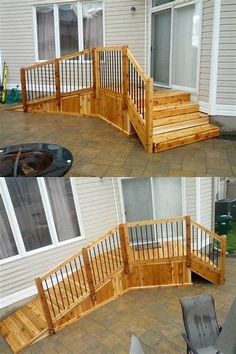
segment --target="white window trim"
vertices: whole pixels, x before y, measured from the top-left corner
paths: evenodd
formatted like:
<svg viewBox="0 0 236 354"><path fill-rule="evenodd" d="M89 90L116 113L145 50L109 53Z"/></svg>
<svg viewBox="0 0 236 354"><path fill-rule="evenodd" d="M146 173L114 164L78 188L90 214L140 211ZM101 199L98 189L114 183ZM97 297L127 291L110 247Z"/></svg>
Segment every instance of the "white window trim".
<svg viewBox="0 0 236 354"><path fill-rule="evenodd" d="M8 257L2 260L0 260L0 264L4 264L40 253L66 245L78 242L85 239L85 235L81 212L80 208L78 195L74 178L70 178L71 185L75 206L80 233L78 236L64 241L59 241L57 234L52 212L46 187L44 178L37 178L38 185L49 230L52 244L29 251L26 251L25 247L15 212L7 186L6 182L4 178L0 178L0 194L2 195L3 201L9 221L18 252L18 254L14 256Z"/></svg>
<svg viewBox="0 0 236 354"><path fill-rule="evenodd" d="M37 21L36 9L40 7L47 6L51 5L53 9L54 21L55 45L55 57L57 58L61 56L60 41L59 15L58 6L63 4L70 4L77 3L78 17L78 47L79 51L85 50L84 49L83 23L83 4L89 3L93 3L102 2L103 16L103 36L102 40L103 42L103 46L105 46L105 0L100 0L96 1L96 0L87 1L79 0L81 1L75 0L71 0L67 1L59 0L55 3L51 0L49 1L45 0L43 4L39 3L32 5L33 23L34 46L35 58L35 62L41 63L50 59L39 60L38 44Z"/></svg>

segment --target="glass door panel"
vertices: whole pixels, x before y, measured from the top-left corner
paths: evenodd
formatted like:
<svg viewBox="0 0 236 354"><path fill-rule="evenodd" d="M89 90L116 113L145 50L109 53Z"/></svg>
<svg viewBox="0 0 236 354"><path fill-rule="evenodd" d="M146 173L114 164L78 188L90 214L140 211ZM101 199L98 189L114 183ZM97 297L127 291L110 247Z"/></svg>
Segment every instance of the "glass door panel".
<svg viewBox="0 0 236 354"><path fill-rule="evenodd" d="M174 8L173 29L173 44L172 67L172 84L178 86L196 89L197 64L199 45L199 4L192 4L186 6L178 7Z"/></svg>
<svg viewBox="0 0 236 354"><path fill-rule="evenodd" d="M165 10L159 11L152 15L152 76L155 83L161 86L169 86L170 57L170 50L171 28L171 8Z"/></svg>

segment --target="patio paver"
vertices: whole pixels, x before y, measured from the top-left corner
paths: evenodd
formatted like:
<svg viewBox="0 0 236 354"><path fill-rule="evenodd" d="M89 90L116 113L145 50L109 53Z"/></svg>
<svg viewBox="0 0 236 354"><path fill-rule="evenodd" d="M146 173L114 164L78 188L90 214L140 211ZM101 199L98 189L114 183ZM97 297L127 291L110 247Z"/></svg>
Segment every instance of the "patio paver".
<svg viewBox="0 0 236 354"><path fill-rule="evenodd" d="M98 118L85 118L69 116L58 116L6 111L7 106L0 105L0 140L1 146L12 144L39 142L60 144L70 149L74 156L73 168L69 171L68 176L166 176L236 176L236 141L212 139L170 150L155 154L148 155L144 150L137 136L129 138L125 135Z"/></svg>
<svg viewBox="0 0 236 354"><path fill-rule="evenodd" d="M107 354L112 353L123 354L129 354L130 336L131 332L139 336L144 345L145 352L149 354L155 353L158 354L179 354L186 353L184 340L182 340L181 333L183 329L182 317L179 302L179 297L192 296L205 293L210 293L215 297L217 315L220 323L222 324L229 308L236 294L236 258L227 258L226 267L226 283L223 285L213 285L199 278L195 278L193 286L174 288L150 289L131 291L118 299L113 301L76 322L66 327L55 335L44 339L35 344L24 352L24 354L100 354ZM9 354L11 353L2 337L0 337L0 352L3 354Z"/></svg>

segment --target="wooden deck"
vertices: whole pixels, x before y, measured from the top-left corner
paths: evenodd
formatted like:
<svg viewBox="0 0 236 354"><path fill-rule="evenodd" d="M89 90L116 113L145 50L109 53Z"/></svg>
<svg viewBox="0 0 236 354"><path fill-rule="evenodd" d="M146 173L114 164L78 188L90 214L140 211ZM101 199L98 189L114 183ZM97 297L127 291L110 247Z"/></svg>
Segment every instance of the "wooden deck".
<svg viewBox="0 0 236 354"><path fill-rule="evenodd" d="M219 136L220 128L209 123L209 116L199 111L199 104L191 101L190 93L177 90L153 90L153 80L146 75L127 47L106 47L87 50L46 62L37 64L21 69L22 92L23 98L23 108L25 112L32 112L90 116L95 116L99 117L128 135L137 134L147 152L157 152ZM69 66L70 75L66 74ZM88 57L92 60L87 62Z"/></svg>
<svg viewBox="0 0 236 354"><path fill-rule="evenodd" d="M98 239L66 259L57 266L35 280L39 292L35 298L0 322L0 332L7 342L14 353L19 353L36 341L49 334L53 334L60 329L130 290L140 288L149 287L184 286L191 284L191 272L195 272L215 284L224 284L226 239L217 235L198 224L187 216L175 218L124 224L115 227ZM196 235L200 235L200 239L196 239Z"/></svg>

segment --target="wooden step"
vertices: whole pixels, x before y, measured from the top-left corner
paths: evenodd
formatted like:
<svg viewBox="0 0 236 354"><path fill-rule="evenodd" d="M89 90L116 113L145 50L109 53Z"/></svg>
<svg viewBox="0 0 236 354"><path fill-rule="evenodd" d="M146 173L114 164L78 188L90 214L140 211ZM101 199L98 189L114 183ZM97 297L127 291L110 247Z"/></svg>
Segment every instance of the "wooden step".
<svg viewBox="0 0 236 354"><path fill-rule="evenodd" d="M154 152L162 151L196 142L210 138L220 136L220 128L210 124L205 124L200 126L190 128L182 129L172 132L165 133L156 135L153 136L153 142Z"/></svg>
<svg viewBox="0 0 236 354"><path fill-rule="evenodd" d="M157 118L153 119L153 127L157 127L165 125L177 123L200 118L204 117L208 117L208 115L204 113L200 112L193 112L195 113L190 113L173 116L163 118L159 119Z"/></svg>
<svg viewBox="0 0 236 354"><path fill-rule="evenodd" d="M0 322L0 334L4 337L11 349L15 353L19 353L42 336L47 332L47 326L39 299L37 298L10 315L5 319Z"/></svg>
<svg viewBox="0 0 236 354"><path fill-rule="evenodd" d="M153 119L173 116L190 113L198 112L199 110L199 104L194 102L183 102L179 103L176 103L160 105L157 105L153 107Z"/></svg>
<svg viewBox="0 0 236 354"><path fill-rule="evenodd" d="M204 114L205 115L201 115L199 112L198 115L196 118L191 118L191 114L183 115L186 116L190 116L188 117L183 117L185 118L182 122L181 120L176 122L176 123L167 124L158 126L153 128L153 133L154 135L157 134L165 133L173 131L176 131L180 129L190 128L191 127L203 125L209 123L209 116ZM159 120L162 121L162 119Z"/></svg>
<svg viewBox="0 0 236 354"><path fill-rule="evenodd" d="M154 91L154 95L153 100L154 105L160 104L173 103L177 103L186 101L190 101L190 98L191 94L187 92L183 91L171 90L157 90L159 91Z"/></svg>

